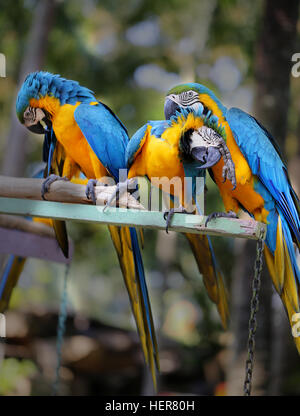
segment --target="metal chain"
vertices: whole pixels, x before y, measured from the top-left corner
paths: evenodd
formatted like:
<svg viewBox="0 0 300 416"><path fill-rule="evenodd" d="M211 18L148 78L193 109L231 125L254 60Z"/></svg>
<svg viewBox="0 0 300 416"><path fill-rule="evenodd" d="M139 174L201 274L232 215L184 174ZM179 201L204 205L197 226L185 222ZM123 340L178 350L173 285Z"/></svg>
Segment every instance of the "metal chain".
<svg viewBox="0 0 300 416"><path fill-rule="evenodd" d="M246 362L246 372L244 384L244 396L250 396L251 394L252 379L253 367L255 344L255 337L257 326L257 314L259 307L259 292L261 284L261 275L263 263L263 252L264 246L265 230L261 228L259 237L256 248L256 258L254 268L254 276L252 284L251 310L249 322L248 343L247 347L248 349L248 356Z"/></svg>

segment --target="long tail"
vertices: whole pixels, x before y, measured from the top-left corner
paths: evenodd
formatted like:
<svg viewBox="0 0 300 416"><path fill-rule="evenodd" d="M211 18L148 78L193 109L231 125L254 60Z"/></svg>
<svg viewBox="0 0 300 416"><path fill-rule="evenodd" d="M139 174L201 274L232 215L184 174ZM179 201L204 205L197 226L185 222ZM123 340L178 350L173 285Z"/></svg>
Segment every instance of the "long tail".
<svg viewBox="0 0 300 416"><path fill-rule="evenodd" d="M25 264L26 258L19 257L13 256L15 255L10 255L7 263L5 267L2 275L0 279L0 313L4 312L8 308L12 292L14 288L17 284Z"/></svg>
<svg viewBox="0 0 300 416"><path fill-rule="evenodd" d="M228 299L227 293L222 273L217 264L210 238L204 235L192 234L185 234L191 246L200 273L202 274L205 287L210 298L217 306L218 311L220 315L223 326L226 330L229 316Z"/></svg>
<svg viewBox="0 0 300 416"><path fill-rule="evenodd" d="M295 249L291 233L288 224L282 215L278 215L278 219L276 233L276 248L273 255L271 250L266 246L265 249L265 257L268 268L274 285L282 300L288 315L291 327L293 327L299 318L293 321L294 314L300 313L299 303L300 283L300 271L297 262ZM300 337L294 337L295 342L300 355ZM268 246L268 235L267 237L267 244Z"/></svg>
<svg viewBox="0 0 300 416"><path fill-rule="evenodd" d="M125 283L128 293L132 309L135 319L145 359L150 368L155 389L157 388L156 377L156 371L155 366L159 371L159 361L157 344L154 327L150 302L146 283L144 269L138 241L137 233L135 229L126 227L108 226L111 237L117 252Z"/></svg>

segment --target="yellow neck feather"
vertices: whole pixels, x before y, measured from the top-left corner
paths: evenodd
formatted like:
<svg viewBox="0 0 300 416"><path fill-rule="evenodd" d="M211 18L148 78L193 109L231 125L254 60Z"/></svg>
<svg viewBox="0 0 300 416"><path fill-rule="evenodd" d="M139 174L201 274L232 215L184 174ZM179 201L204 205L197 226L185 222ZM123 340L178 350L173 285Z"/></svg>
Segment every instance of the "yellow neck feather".
<svg viewBox="0 0 300 416"><path fill-rule="evenodd" d="M44 97L42 97L38 99L32 98L29 103L31 107L38 107L44 109L54 117L57 113L60 107L60 102L58 98L52 97L51 97L47 95Z"/></svg>

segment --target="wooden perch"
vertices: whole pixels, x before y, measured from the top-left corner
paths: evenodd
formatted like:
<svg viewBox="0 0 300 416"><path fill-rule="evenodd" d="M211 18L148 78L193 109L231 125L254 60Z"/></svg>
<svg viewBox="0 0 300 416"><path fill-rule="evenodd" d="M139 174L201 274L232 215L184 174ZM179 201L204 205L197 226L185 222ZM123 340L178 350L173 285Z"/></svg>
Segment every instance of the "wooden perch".
<svg viewBox="0 0 300 416"><path fill-rule="evenodd" d="M41 193L43 179L23 178L19 178L0 176L0 197L29 199L34 200L42 200ZM49 201L86 204L92 204L92 202L87 199L85 192L86 186L72 183L73 182L59 180L51 184L49 192L44 197ZM115 190L117 186L106 186L100 185L95 187L95 192L97 200L97 205L104 205ZM119 207L144 210L144 208L134 197L129 194L123 194L119 200Z"/></svg>
<svg viewBox="0 0 300 416"><path fill-rule="evenodd" d="M46 237L54 238L55 236L54 229L41 222L29 221L21 217L17 217L13 215L0 215L0 227L5 228L12 229L16 229L20 231L27 232L35 234Z"/></svg>
<svg viewBox="0 0 300 416"><path fill-rule="evenodd" d="M117 187L113 186L96 186L97 206L92 205L85 195L85 186L64 181L58 181L53 183L47 196L48 201L41 202L41 188L43 180L5 177L0 177L0 213L4 214L21 215L36 217L85 222L110 225L138 227L165 230L166 222L163 216L163 212L155 211L148 211L130 195L126 194L120 198L120 208L110 207L104 212L104 204ZM258 239L262 233L266 234L266 225L251 219L240 219L218 218L209 222L207 227L205 226L206 216L201 215L175 214L169 229L177 232L205 234L211 235L252 239Z"/></svg>

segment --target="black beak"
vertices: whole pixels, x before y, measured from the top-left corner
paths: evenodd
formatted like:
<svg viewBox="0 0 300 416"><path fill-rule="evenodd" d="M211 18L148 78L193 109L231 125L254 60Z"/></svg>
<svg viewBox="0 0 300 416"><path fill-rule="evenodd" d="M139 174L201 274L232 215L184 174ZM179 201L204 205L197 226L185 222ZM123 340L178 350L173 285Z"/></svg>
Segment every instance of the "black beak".
<svg viewBox="0 0 300 416"><path fill-rule="evenodd" d="M164 108L165 119L167 120L171 118L174 114L175 116L176 111L180 111L180 109L179 105L170 99L168 98L166 98Z"/></svg>
<svg viewBox="0 0 300 416"><path fill-rule="evenodd" d="M192 157L196 160L198 160L201 164L200 169L205 169L209 168L213 166L221 159L221 154L217 147L212 146L208 147L200 146L202 147L194 147L191 152Z"/></svg>
<svg viewBox="0 0 300 416"><path fill-rule="evenodd" d="M40 122L37 123L37 124L27 127L31 132L38 134L43 134L45 133L45 129L44 128Z"/></svg>

